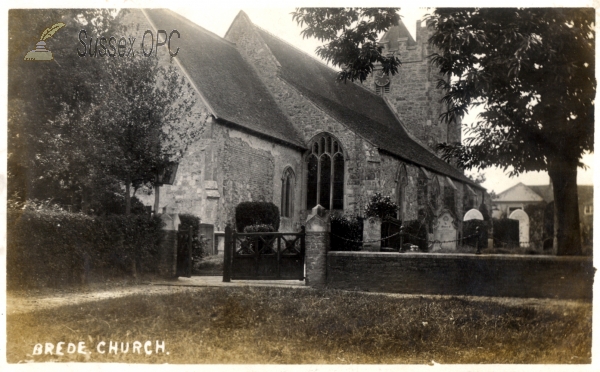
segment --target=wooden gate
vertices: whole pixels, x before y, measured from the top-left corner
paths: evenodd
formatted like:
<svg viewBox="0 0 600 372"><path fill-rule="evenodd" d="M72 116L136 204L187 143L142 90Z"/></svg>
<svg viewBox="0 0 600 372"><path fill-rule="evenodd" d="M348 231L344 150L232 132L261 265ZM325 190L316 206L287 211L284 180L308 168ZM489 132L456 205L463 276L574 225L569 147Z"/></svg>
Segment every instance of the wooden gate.
<svg viewBox="0 0 600 372"><path fill-rule="evenodd" d="M194 230L192 226L186 228L180 225L177 234L177 255L176 276L191 277L193 264L192 255L193 242Z"/></svg>
<svg viewBox="0 0 600 372"><path fill-rule="evenodd" d="M224 273L223 281L227 282L233 279L268 280L304 280L305 246L305 230L303 226L300 233L280 233L276 232L258 233L236 233L228 226L225 231Z"/></svg>

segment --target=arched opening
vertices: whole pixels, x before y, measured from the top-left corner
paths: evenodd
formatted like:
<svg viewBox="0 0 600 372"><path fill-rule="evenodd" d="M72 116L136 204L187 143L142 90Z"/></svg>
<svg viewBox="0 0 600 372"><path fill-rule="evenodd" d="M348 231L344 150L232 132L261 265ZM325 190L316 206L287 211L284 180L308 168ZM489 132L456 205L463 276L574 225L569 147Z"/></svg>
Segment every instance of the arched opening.
<svg viewBox="0 0 600 372"><path fill-rule="evenodd" d="M324 133L314 137L309 147L311 149L306 158L307 173L306 182L306 209L312 209L318 204L327 209L339 210L343 209L344 195L344 154L341 146L338 140L328 134Z"/></svg>
<svg viewBox="0 0 600 372"><path fill-rule="evenodd" d="M292 217L294 208L294 197L295 179L295 175L291 167L286 167L283 172L282 176L281 201L281 207L280 212L282 217Z"/></svg>

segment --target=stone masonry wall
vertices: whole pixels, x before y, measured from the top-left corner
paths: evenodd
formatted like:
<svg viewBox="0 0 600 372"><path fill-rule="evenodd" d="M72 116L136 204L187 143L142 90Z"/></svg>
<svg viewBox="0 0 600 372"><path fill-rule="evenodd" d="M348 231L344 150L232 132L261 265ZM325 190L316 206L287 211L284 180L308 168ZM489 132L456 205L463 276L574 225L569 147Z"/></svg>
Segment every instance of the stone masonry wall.
<svg viewBox="0 0 600 372"><path fill-rule="evenodd" d="M281 109L291 120L298 132L302 134L308 146L312 137L323 132L329 132L339 139L344 149L346 166L345 175L345 213L362 215L366 205L373 194L379 192L396 200L397 188L397 173L402 161L386 154L381 154L376 147L326 114L317 106L301 94L277 74L279 64L248 18L242 13L234 22L225 37L234 43L242 55L254 68L271 93ZM412 83L414 97L433 97L431 77L427 77L432 69L422 55L428 52L426 44L420 43L417 48L411 47L409 60L414 62L412 69L418 69L409 75L420 75L419 79ZM405 190L405 219L417 219L417 167L407 163L408 184ZM439 112L431 113L431 107L435 106L433 98L427 99L413 98L419 105L406 108L416 117L422 117L426 107L429 115L439 116ZM307 216L304 194L299 208L304 211L303 217ZM462 197L457 195L455 199L459 211ZM431 127L424 127L423 132L431 133ZM401 88L399 83L397 89L411 90L408 87ZM396 92L400 96L406 92ZM463 191L459 185L459 193Z"/></svg>
<svg viewBox="0 0 600 372"><path fill-rule="evenodd" d="M297 179L301 177L302 168L301 164L302 154L296 150L264 140L235 129L209 118L208 128L204 136L190 147L180 163L174 185L161 186L160 204L161 208L167 205L176 206L179 213L191 213L200 217L203 223L214 224L216 230L224 229L225 225L234 221L235 206L243 201L265 201L272 202L279 207L281 203L281 178L285 167L291 167L294 171ZM297 210L292 218L282 218L280 231L297 231L300 225ZM294 187L295 205L299 205L301 184L296 180ZM143 197L145 204L153 203L154 196Z"/></svg>
<svg viewBox="0 0 600 372"><path fill-rule="evenodd" d="M294 214L292 218L281 218L280 231L297 231L300 227L299 208L301 193L302 161L302 154L297 150L284 146L223 126L218 126L215 136L218 146L218 175L216 179L222 196L219 202L219 211L216 224L222 226L234 220L235 206L244 201L263 201L272 202L280 208L281 204L281 180L285 168L290 167L295 174L296 181L294 185Z"/></svg>
<svg viewBox="0 0 600 372"><path fill-rule="evenodd" d="M389 93L383 95L389 105L401 119L406 127L423 145L428 146L433 152L437 151L436 144L444 142L461 142L461 129L460 122L448 124L440 121L439 115L445 111L445 107L441 100L444 94L442 90L436 88L438 80L444 77L440 74L438 69L429 62L427 56L434 52L433 48L427 42L430 32L427 27L421 26L421 22L417 22L416 45L407 46L407 38L399 40L399 48L396 52L402 63L397 74L390 77ZM373 75L363 85L369 89L375 91L375 85Z"/></svg>
<svg viewBox="0 0 600 372"><path fill-rule="evenodd" d="M331 288L394 293L490 296L537 298L576 299L591 300L594 272L592 259L588 257L516 256L498 255L478 255L443 254L348 252L329 252L327 258L327 286Z"/></svg>
<svg viewBox="0 0 600 372"><path fill-rule="evenodd" d="M228 31L226 38L235 43L242 56L253 66L281 109L288 117L296 129L304 138L307 147L313 137L324 132L328 132L338 139L344 151L345 159L345 193L344 212L351 214L358 213L363 208L364 202L363 198L367 190L376 188L376 166L369 166L366 159L371 157L378 158L378 151L374 146L328 115L301 94L297 90L278 75L279 64L248 18L244 14L240 14ZM302 217L306 218L307 214L305 196L302 192L301 203L297 205L302 212ZM306 182L305 178L301 178L302 184Z"/></svg>

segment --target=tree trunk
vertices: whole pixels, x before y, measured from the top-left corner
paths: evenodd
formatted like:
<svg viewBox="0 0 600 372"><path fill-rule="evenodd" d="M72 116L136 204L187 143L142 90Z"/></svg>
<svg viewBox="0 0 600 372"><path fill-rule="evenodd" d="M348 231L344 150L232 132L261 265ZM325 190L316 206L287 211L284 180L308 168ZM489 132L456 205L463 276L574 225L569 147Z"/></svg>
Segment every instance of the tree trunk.
<svg viewBox="0 0 600 372"><path fill-rule="evenodd" d="M548 167L548 172L553 185L554 203L554 251L559 255L581 255L582 251L581 244L578 198L577 187L577 163L564 161L550 161Z"/></svg>
<svg viewBox="0 0 600 372"><path fill-rule="evenodd" d="M126 191L125 196L126 204L125 215L128 216L131 214L131 179L129 175L128 174L126 181ZM132 255L131 262L132 275L134 279L137 279L137 273L136 256L135 251Z"/></svg>
<svg viewBox="0 0 600 372"><path fill-rule="evenodd" d="M160 191L160 187L157 183L154 188L155 196L154 211L154 215L157 215L159 212L159 207Z"/></svg>
<svg viewBox="0 0 600 372"><path fill-rule="evenodd" d="M131 211L131 199L130 192L131 182L130 177L128 174L126 181L126 191L125 196L126 206L125 215L128 216L130 215Z"/></svg>

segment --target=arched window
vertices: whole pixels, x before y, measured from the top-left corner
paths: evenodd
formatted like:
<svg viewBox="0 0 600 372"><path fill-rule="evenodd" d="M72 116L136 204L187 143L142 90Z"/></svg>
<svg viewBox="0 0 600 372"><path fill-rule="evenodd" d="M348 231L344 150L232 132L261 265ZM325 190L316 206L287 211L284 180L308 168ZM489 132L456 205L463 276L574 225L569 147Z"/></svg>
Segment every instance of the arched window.
<svg viewBox="0 0 600 372"><path fill-rule="evenodd" d="M404 164L399 167L397 182L397 199L398 211L397 216L398 220L403 221L406 207L405 206L405 190L407 183L408 185L408 180L406 168Z"/></svg>
<svg viewBox="0 0 600 372"><path fill-rule="evenodd" d="M315 138L311 146L308 147L311 149L306 159L307 167L307 180L306 209L312 209L318 204L327 209L343 209L344 181L344 158L343 151L338 141L327 134L322 134Z"/></svg>
<svg viewBox="0 0 600 372"><path fill-rule="evenodd" d="M451 211L455 215L457 215L456 198L456 194L457 188L449 177L445 177L444 187L443 192L443 203L445 207Z"/></svg>
<svg viewBox="0 0 600 372"><path fill-rule="evenodd" d="M281 217L293 217L294 194L295 180L295 176L293 171L290 167L286 167L284 171L282 176L281 207Z"/></svg>

